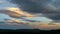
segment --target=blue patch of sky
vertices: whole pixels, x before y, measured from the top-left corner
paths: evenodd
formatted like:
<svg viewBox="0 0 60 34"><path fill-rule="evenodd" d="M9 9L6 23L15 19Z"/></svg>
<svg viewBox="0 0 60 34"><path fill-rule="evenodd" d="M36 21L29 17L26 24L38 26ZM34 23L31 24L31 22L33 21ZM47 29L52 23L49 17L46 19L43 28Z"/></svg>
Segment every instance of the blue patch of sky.
<svg viewBox="0 0 60 34"><path fill-rule="evenodd" d="M44 17L35 17L31 18L25 18L31 20L41 21L45 22L52 21L51 19Z"/></svg>
<svg viewBox="0 0 60 34"><path fill-rule="evenodd" d="M11 19L11 17L9 17L9 16L4 14L0 14L0 21L3 21L5 19Z"/></svg>
<svg viewBox="0 0 60 34"><path fill-rule="evenodd" d="M0 0L0 9L3 9L7 7L17 7L17 5L11 3L6 0Z"/></svg>

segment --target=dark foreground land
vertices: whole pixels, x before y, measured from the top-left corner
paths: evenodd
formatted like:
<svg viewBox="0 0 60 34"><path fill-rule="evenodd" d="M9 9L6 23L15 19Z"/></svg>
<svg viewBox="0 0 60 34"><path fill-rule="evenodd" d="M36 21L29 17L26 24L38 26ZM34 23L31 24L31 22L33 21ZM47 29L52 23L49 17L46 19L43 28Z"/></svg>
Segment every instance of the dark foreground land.
<svg viewBox="0 0 60 34"><path fill-rule="evenodd" d="M60 30L60 29L56 30L46 30L34 29L20 29L16 30L4 29L0 29L0 32L31 32L38 33L36 32L45 33L58 33Z"/></svg>

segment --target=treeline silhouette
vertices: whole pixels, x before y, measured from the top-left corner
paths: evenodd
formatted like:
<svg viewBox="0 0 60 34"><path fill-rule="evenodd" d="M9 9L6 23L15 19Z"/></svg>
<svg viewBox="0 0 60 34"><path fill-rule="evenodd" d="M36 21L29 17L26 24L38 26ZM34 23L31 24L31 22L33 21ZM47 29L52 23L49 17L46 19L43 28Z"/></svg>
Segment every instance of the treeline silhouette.
<svg viewBox="0 0 60 34"><path fill-rule="evenodd" d="M0 29L0 32L32 32L37 33L35 32L46 33L58 33L59 30L60 32L60 29L54 30L46 30L34 29L18 29L14 30L10 29Z"/></svg>

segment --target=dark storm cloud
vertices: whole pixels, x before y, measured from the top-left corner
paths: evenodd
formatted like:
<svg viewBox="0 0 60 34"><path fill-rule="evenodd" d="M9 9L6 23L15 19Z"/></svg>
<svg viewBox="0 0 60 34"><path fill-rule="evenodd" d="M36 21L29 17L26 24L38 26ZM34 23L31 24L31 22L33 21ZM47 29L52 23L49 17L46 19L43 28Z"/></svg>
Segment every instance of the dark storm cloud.
<svg viewBox="0 0 60 34"><path fill-rule="evenodd" d="M46 14L45 12L44 16L45 16L52 19L56 20L60 20L60 13L50 13Z"/></svg>
<svg viewBox="0 0 60 34"><path fill-rule="evenodd" d="M28 12L35 13L39 13L43 11L44 9L44 5L50 1L46 2L48 0L42 1L44 0L12 0L10 1L16 4L23 10ZM42 3L43 2L45 3ZM22 7L20 7L20 6L21 6Z"/></svg>
<svg viewBox="0 0 60 34"><path fill-rule="evenodd" d="M55 9L55 7L50 4L54 1L50 0L12 0L9 2L11 2L18 5L22 10L33 13L41 13L46 12L44 13L48 12L52 12L50 13L54 12L54 13L58 11L59 13L60 10L58 9L59 10ZM55 5L54 2L53 4Z"/></svg>
<svg viewBox="0 0 60 34"><path fill-rule="evenodd" d="M60 20L60 14L59 13L60 13L60 8L59 8L60 6L57 8L57 6L59 5L59 2L58 2L59 0L56 0L56 1L55 0L11 0L12 3L17 4L23 10L31 13L41 13L44 14L44 16L48 17L48 18L54 19L54 20ZM52 2L55 2L55 3ZM57 1L57 2L56 2ZM55 4L56 3L56 4ZM45 14L44 14L45 13ZM48 14L49 13L49 14Z"/></svg>

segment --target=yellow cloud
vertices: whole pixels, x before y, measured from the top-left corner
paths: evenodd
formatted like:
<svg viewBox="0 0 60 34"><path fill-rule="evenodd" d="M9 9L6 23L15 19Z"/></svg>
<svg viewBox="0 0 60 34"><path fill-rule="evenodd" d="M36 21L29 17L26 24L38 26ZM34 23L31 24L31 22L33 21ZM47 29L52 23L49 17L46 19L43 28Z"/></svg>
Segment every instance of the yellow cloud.
<svg viewBox="0 0 60 34"><path fill-rule="evenodd" d="M11 13L10 15L14 15L11 17L17 17L24 16L30 18L34 17L30 14L26 12L23 12L21 9L12 7L9 7L5 9L16 13L18 14Z"/></svg>

